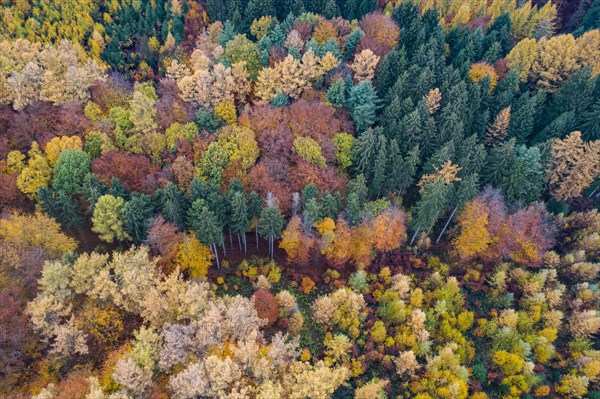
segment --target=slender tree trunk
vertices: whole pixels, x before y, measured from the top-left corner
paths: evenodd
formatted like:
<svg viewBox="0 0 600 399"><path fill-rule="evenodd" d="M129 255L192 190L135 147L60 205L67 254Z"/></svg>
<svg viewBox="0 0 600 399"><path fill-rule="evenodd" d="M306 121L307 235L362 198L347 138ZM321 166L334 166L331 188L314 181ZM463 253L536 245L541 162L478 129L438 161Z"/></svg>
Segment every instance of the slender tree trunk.
<svg viewBox="0 0 600 399"><path fill-rule="evenodd" d="M255 224L255 230L256 244L257 252L259 248L258 237L258 231L257 224Z"/></svg>
<svg viewBox="0 0 600 399"><path fill-rule="evenodd" d="M245 255L247 252L247 247L246 236L246 232L244 232L242 237L243 237L244 251Z"/></svg>
<svg viewBox="0 0 600 399"><path fill-rule="evenodd" d="M237 236L240 253L242 251L242 247L240 234L238 232Z"/></svg>
<svg viewBox="0 0 600 399"><path fill-rule="evenodd" d="M221 243L224 256L225 257L227 256L226 251L226 247L224 243L224 239L222 239L222 243Z"/></svg>
<svg viewBox="0 0 600 399"><path fill-rule="evenodd" d="M232 234L230 229L228 229L230 241L230 247L233 251L233 245Z"/></svg>
<svg viewBox="0 0 600 399"><path fill-rule="evenodd" d="M220 270L220 264L219 260L218 251L215 243L211 244L213 245L214 252L216 259L218 269Z"/></svg>
<svg viewBox="0 0 600 399"><path fill-rule="evenodd" d="M412 245L420 229L420 225L419 224L415 232L412 237L411 242L410 240L409 246L413 246Z"/></svg>
<svg viewBox="0 0 600 399"><path fill-rule="evenodd" d="M598 188L594 189L590 195L587 197L590 198L597 192Z"/></svg>
<svg viewBox="0 0 600 399"><path fill-rule="evenodd" d="M458 208L458 205L456 205L444 226L435 243L437 245L442 237L449 224Z"/></svg>

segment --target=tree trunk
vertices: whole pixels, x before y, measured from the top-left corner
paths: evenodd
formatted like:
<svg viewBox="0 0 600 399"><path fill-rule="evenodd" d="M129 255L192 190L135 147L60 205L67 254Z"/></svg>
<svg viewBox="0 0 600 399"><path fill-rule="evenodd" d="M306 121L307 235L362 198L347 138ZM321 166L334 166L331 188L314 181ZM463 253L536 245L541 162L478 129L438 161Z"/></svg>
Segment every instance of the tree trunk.
<svg viewBox="0 0 600 399"><path fill-rule="evenodd" d="M411 242L410 240L409 246L413 246L412 245L420 229L420 225L419 225L416 230L412 237Z"/></svg>
<svg viewBox="0 0 600 399"><path fill-rule="evenodd" d="M220 264L219 260L218 251L215 243L211 244L213 245L214 252L216 259L218 269L220 270Z"/></svg>
<svg viewBox="0 0 600 399"><path fill-rule="evenodd" d="M228 229L230 241L230 247L233 251L233 245L232 234L230 229Z"/></svg>
<svg viewBox="0 0 600 399"><path fill-rule="evenodd" d="M238 232L237 236L240 253L242 251L242 247L240 234Z"/></svg>
<svg viewBox="0 0 600 399"><path fill-rule="evenodd" d="M221 243L224 256L225 257L227 256L226 252L226 248L224 243L224 239L222 239L222 243Z"/></svg>
<svg viewBox="0 0 600 399"><path fill-rule="evenodd" d="M259 248L258 237L258 231L257 224L255 224L255 232L256 240L256 244L257 252Z"/></svg>
<svg viewBox="0 0 600 399"><path fill-rule="evenodd" d="M435 243L437 245L442 237L449 224L458 208L458 205L456 205L447 221L444 226Z"/></svg>
<svg viewBox="0 0 600 399"><path fill-rule="evenodd" d="M246 234L244 231L242 238L243 237L244 251L245 255L247 252L247 245L246 238Z"/></svg>

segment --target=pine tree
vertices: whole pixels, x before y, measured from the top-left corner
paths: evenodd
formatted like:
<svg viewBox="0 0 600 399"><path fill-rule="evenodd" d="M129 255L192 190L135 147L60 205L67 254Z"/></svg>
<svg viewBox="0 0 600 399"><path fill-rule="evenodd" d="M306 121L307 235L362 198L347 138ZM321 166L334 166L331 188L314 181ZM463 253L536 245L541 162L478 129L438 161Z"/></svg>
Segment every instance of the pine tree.
<svg viewBox="0 0 600 399"><path fill-rule="evenodd" d="M305 229L309 230L313 227L315 223L321 219L322 210L317 198L313 197L305 204L303 211L303 218Z"/></svg>
<svg viewBox="0 0 600 399"><path fill-rule="evenodd" d="M263 199L255 191L251 191L248 196L248 214L250 219L252 220L255 227L255 235L257 251L259 246L258 241L258 220L260 216L263 205Z"/></svg>
<svg viewBox="0 0 600 399"><path fill-rule="evenodd" d="M306 185L305 186L302 191L302 206L303 210L304 210L309 202L313 199L317 199L319 195L319 191L317 187L314 183L310 183Z"/></svg>

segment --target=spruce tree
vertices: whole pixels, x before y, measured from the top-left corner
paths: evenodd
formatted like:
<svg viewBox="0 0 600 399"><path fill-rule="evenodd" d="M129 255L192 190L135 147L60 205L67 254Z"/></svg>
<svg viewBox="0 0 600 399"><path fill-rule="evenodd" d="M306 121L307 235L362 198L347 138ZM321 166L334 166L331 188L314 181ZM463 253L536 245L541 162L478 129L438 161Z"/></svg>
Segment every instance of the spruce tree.
<svg viewBox="0 0 600 399"><path fill-rule="evenodd" d="M411 240L411 245L419 231L429 230L433 227L448 204L449 200L449 196L452 186L447 184L442 178L425 187L420 199L414 207L414 214L413 225L415 232Z"/></svg>
<svg viewBox="0 0 600 399"><path fill-rule="evenodd" d="M340 210L341 200L341 194L338 192L332 195L329 191L325 191L322 195L321 200L321 206L322 208L321 213L323 218L328 217L334 220L336 219Z"/></svg>
<svg viewBox="0 0 600 399"><path fill-rule="evenodd" d="M371 193L371 197L379 197L387 178L388 164L388 160L387 141L384 135L380 134L378 142L378 148L373 167L373 178L370 189Z"/></svg>
<svg viewBox="0 0 600 399"><path fill-rule="evenodd" d="M154 195L154 199L157 205L157 208L166 220L173 222L182 228L185 226L185 217L188 206L188 204L183 192L178 187L171 183L169 183L164 188L157 190Z"/></svg>
<svg viewBox="0 0 600 399"><path fill-rule="evenodd" d="M342 107L346 105L346 94L345 79L336 79L327 92L325 98L330 103L335 107Z"/></svg>
<svg viewBox="0 0 600 399"><path fill-rule="evenodd" d="M372 125L375 121L375 113L378 106L379 100L371 82L367 80L364 80L360 82L350 90L350 96L348 104L357 131L362 132Z"/></svg>
<svg viewBox="0 0 600 399"><path fill-rule="evenodd" d="M357 226L361 221L361 211L362 207L359 198L358 194L355 192L351 192L346 198L346 206L345 210L346 218L348 222L351 226Z"/></svg>
<svg viewBox="0 0 600 399"><path fill-rule="evenodd" d="M278 209L274 205L270 205L262 209L258 223L258 231L262 237L269 241L269 255L271 259L273 259L274 253L274 240L280 237L285 225L285 219Z"/></svg>
<svg viewBox="0 0 600 399"><path fill-rule="evenodd" d="M222 242L222 228L216 216L209 208L204 200L199 199L193 202L187 213L187 220L190 227L195 233L199 240L206 245L210 246L216 258L218 268L220 269L220 264L218 255L217 244Z"/></svg>
<svg viewBox="0 0 600 399"><path fill-rule="evenodd" d="M231 212L231 229L238 237L238 243L241 251L242 242L244 247L244 254L247 250L246 237L246 233L249 228L250 224L248 208L246 196L243 191L235 191L231 198L230 204Z"/></svg>
<svg viewBox="0 0 600 399"><path fill-rule="evenodd" d="M154 213L154 207L149 196L142 193L133 193L130 200L124 204L124 214L126 222L126 231L131 236L133 241L136 245L140 245L147 237L149 225L149 221Z"/></svg>

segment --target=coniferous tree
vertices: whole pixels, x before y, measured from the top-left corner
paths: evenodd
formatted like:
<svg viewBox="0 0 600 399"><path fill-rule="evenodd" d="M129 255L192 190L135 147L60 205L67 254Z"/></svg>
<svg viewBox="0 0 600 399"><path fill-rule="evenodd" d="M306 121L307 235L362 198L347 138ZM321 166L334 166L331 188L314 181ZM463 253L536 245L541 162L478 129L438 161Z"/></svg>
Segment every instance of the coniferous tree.
<svg viewBox="0 0 600 399"><path fill-rule="evenodd" d="M189 227L196 233L196 237L204 244L210 246L216 259L218 268L220 268L220 264L218 255L217 244L223 242L222 231L222 225L220 225L217 216L209 208L205 201L200 198L192 203L187 213L187 219Z"/></svg>
<svg viewBox="0 0 600 399"><path fill-rule="evenodd" d="M356 192L352 192L346 196L346 206L345 210L346 218L351 226L356 226L361 223L362 215L362 207L359 198L358 194Z"/></svg>
<svg viewBox="0 0 600 399"><path fill-rule="evenodd" d="M54 178L52 184L54 189L64 191L70 194L80 194L82 190L82 186L86 175L90 172L91 168L90 156L85 152L77 150L66 150L61 153L57 162L54 168Z"/></svg>
<svg viewBox="0 0 600 399"><path fill-rule="evenodd" d="M373 129L369 128L356 139L351 151L352 165L352 169L356 175L362 174L366 180L371 180L373 167L376 155L378 150L379 136L382 135L382 128L377 128Z"/></svg>
<svg viewBox="0 0 600 399"><path fill-rule="evenodd" d="M248 196L248 213L250 220L252 220L255 227L255 233L256 245L257 251L259 247L258 240L258 219L260 216L263 205L263 199L255 191L251 191Z"/></svg>
<svg viewBox="0 0 600 399"><path fill-rule="evenodd" d="M345 79L336 79L334 83L330 87L326 94L325 98L329 102L335 107L342 107L346 105L346 94Z"/></svg>
<svg viewBox="0 0 600 399"><path fill-rule="evenodd" d="M233 193L230 204L231 210L231 229L238 237L238 243L241 251L242 242L244 246L244 254L247 250L246 237L246 233L250 226L250 221L246 196L244 192L240 190Z"/></svg>
<svg viewBox="0 0 600 399"><path fill-rule="evenodd" d="M420 199L415 206L414 211L415 217L413 220L413 224L415 231L410 243L411 246L419 231L426 229L430 230L437 221L444 210L447 206L450 199L451 189L452 186L448 184L442 179L438 179L438 180L426 186L424 189Z"/></svg>
<svg viewBox="0 0 600 399"><path fill-rule="evenodd" d="M261 236L269 241L269 255L273 260L274 252L274 240L279 238L285 226L285 219L278 209L267 201L268 205L261 211L258 223L258 230Z"/></svg>
<svg viewBox="0 0 600 399"><path fill-rule="evenodd" d="M319 203L315 197L311 197L308 201L303 208L303 220L305 228L309 230L314 226L316 222L320 220L322 211L321 207Z"/></svg>
<svg viewBox="0 0 600 399"><path fill-rule="evenodd" d="M126 232L132 237L133 241L136 245L140 245L147 238L149 226L149 222L154 212L154 207L149 196L142 193L133 193L130 200L124 204L124 214L126 222Z"/></svg>
<svg viewBox="0 0 600 399"><path fill-rule="evenodd" d="M174 223L181 227L185 227L185 217L188 206L188 204L184 194L176 185L169 183L164 188L157 190L154 196L158 209L165 219Z"/></svg>
<svg viewBox="0 0 600 399"><path fill-rule="evenodd" d="M351 88L348 104L352 117L356 127L357 131L362 132L372 125L375 121L375 114L379 101L371 82L367 80L363 80Z"/></svg>
<svg viewBox="0 0 600 399"><path fill-rule="evenodd" d="M376 155L373 166L373 178L370 189L372 197L378 197L381 192L386 181L388 169L388 160L387 141L384 134L379 135L377 155Z"/></svg>
<svg viewBox="0 0 600 399"><path fill-rule="evenodd" d="M328 217L334 220L336 219L339 213L341 204L341 195L338 191L333 194L326 190L322 195L321 200L321 205L322 209L321 212L323 218Z"/></svg>

